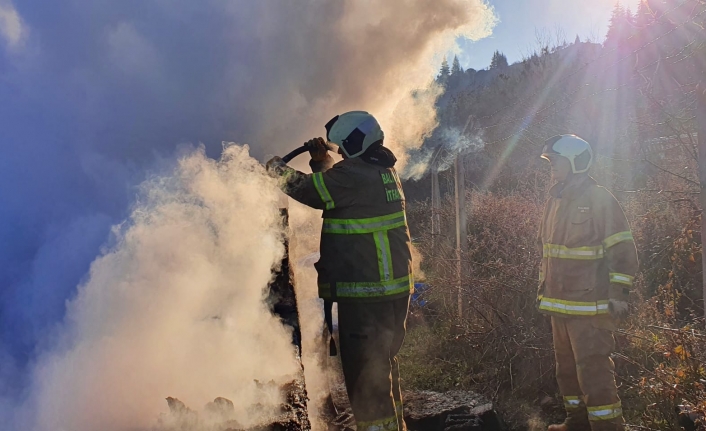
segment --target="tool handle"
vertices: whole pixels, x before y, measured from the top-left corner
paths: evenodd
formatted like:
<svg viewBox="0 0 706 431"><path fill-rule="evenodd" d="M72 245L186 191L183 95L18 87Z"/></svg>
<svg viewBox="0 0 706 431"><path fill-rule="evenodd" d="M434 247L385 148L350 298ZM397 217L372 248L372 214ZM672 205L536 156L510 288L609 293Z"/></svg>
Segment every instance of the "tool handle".
<svg viewBox="0 0 706 431"><path fill-rule="evenodd" d="M306 146L302 146L295 149L289 153L282 157L282 159L285 163L289 163L292 159L301 154L308 151L308 149Z"/></svg>

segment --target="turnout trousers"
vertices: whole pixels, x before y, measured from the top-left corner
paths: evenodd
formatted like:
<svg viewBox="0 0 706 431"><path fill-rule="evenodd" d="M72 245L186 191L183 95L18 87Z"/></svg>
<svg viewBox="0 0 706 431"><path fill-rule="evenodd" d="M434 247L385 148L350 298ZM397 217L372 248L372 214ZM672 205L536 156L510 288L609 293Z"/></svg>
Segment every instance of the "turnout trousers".
<svg viewBox="0 0 706 431"><path fill-rule="evenodd" d="M556 375L559 388L563 397L567 415L566 423L570 431L614 431L623 429L623 419L621 402L618 396L614 373L614 364L610 356L615 346L612 330L615 326L609 316L596 316L594 317L551 317L556 363Z"/></svg>
<svg viewBox="0 0 706 431"><path fill-rule="evenodd" d="M371 303L338 303L338 310L340 355L348 395L350 400L358 431L405 431L406 427L403 417L403 408L397 355L403 343L406 330L406 321L409 304L409 296L400 299Z"/></svg>

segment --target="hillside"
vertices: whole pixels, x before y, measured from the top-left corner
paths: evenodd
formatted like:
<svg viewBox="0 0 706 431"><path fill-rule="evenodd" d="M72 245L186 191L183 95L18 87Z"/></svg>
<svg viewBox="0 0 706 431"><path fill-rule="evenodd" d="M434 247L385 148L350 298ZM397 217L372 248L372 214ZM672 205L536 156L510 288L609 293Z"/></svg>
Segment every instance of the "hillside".
<svg viewBox="0 0 706 431"><path fill-rule="evenodd" d="M596 157L591 176L615 194L628 216L636 241L641 266L631 296L632 315L620 328L615 363L627 422L637 429L681 430L674 410L706 411L706 354L703 327L702 217L698 165L698 128L706 128L706 1L644 1L634 15L616 6L606 40L601 43L583 41L543 43L523 61L509 65L496 55L488 69L480 71L443 67L437 81L446 91L438 101L439 125L414 159L418 165L404 187L409 200L412 235L422 256L426 283L432 287L425 293L426 307L415 309L416 323L411 330L402 361L409 385L438 390L469 387L478 389L501 404L517 427L538 428L561 415L562 409L554 377L552 342L548 321L536 312L537 263L536 236L549 182L548 168L539 157L544 140L557 134L574 133L592 143ZM460 155L466 171L467 249L462 250L460 268L456 254L453 160ZM430 203L431 175L413 175L429 165L440 172L441 207L435 210ZM431 219L434 212L440 219L440 231L432 234Z"/></svg>

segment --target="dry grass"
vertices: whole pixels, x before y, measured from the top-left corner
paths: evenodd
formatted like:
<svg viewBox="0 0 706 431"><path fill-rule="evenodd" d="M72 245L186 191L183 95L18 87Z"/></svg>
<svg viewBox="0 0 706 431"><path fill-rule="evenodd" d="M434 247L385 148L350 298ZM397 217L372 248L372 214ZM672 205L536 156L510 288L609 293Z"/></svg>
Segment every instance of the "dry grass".
<svg viewBox="0 0 706 431"><path fill-rule="evenodd" d="M536 244L536 234L544 202L541 193L528 189L502 194L475 191L468 194L466 209L469 215L468 251L461 256L463 275L460 292L464 313L458 316L457 258L454 250L455 220L453 202L446 199L441 208L442 231L440 236L431 238L430 219L431 209L427 203L417 203L409 209L410 224L417 247L422 255L426 281L432 288L424 295L429 303L423 310L416 310L402 354L403 379L408 388L443 390L464 388L482 392L496 401L516 429L543 429L544 423L562 419L563 412L554 376L554 360L549 320L537 312L535 305L539 253ZM697 215L690 206L680 202L657 205L635 199L623 202L633 226L642 264L632 301L634 311L617 336L616 364L620 391L629 423L652 429L679 430L674 410L677 405L689 405L695 411L705 412L706 356L706 337L695 330L698 326L701 257Z"/></svg>

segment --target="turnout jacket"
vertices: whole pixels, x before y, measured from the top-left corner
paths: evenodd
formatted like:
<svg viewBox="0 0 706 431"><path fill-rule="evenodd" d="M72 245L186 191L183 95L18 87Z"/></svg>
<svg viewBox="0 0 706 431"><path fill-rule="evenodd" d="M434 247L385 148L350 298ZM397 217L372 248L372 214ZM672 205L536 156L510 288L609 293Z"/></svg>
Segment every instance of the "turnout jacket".
<svg viewBox="0 0 706 431"><path fill-rule="evenodd" d="M540 313L562 316L589 316L609 313L609 299L626 300L638 267L637 254L629 224L616 198L606 189L596 184L595 180L587 175L573 178L562 190L562 184L555 185L550 191L550 197L546 205L538 237L538 245L542 254L538 300Z"/></svg>
<svg viewBox="0 0 706 431"><path fill-rule="evenodd" d="M281 174L284 180L283 191L292 198L308 206L323 210L323 221L320 244L320 259L315 265L318 275L319 296L325 300L343 302L372 302L392 300L409 295L413 287L411 264L410 238L406 220L404 196L399 178L394 168L387 168L366 162L360 158L349 158L334 164L332 157L328 156L324 162L318 163L311 161L312 174L305 174L286 166Z"/></svg>

